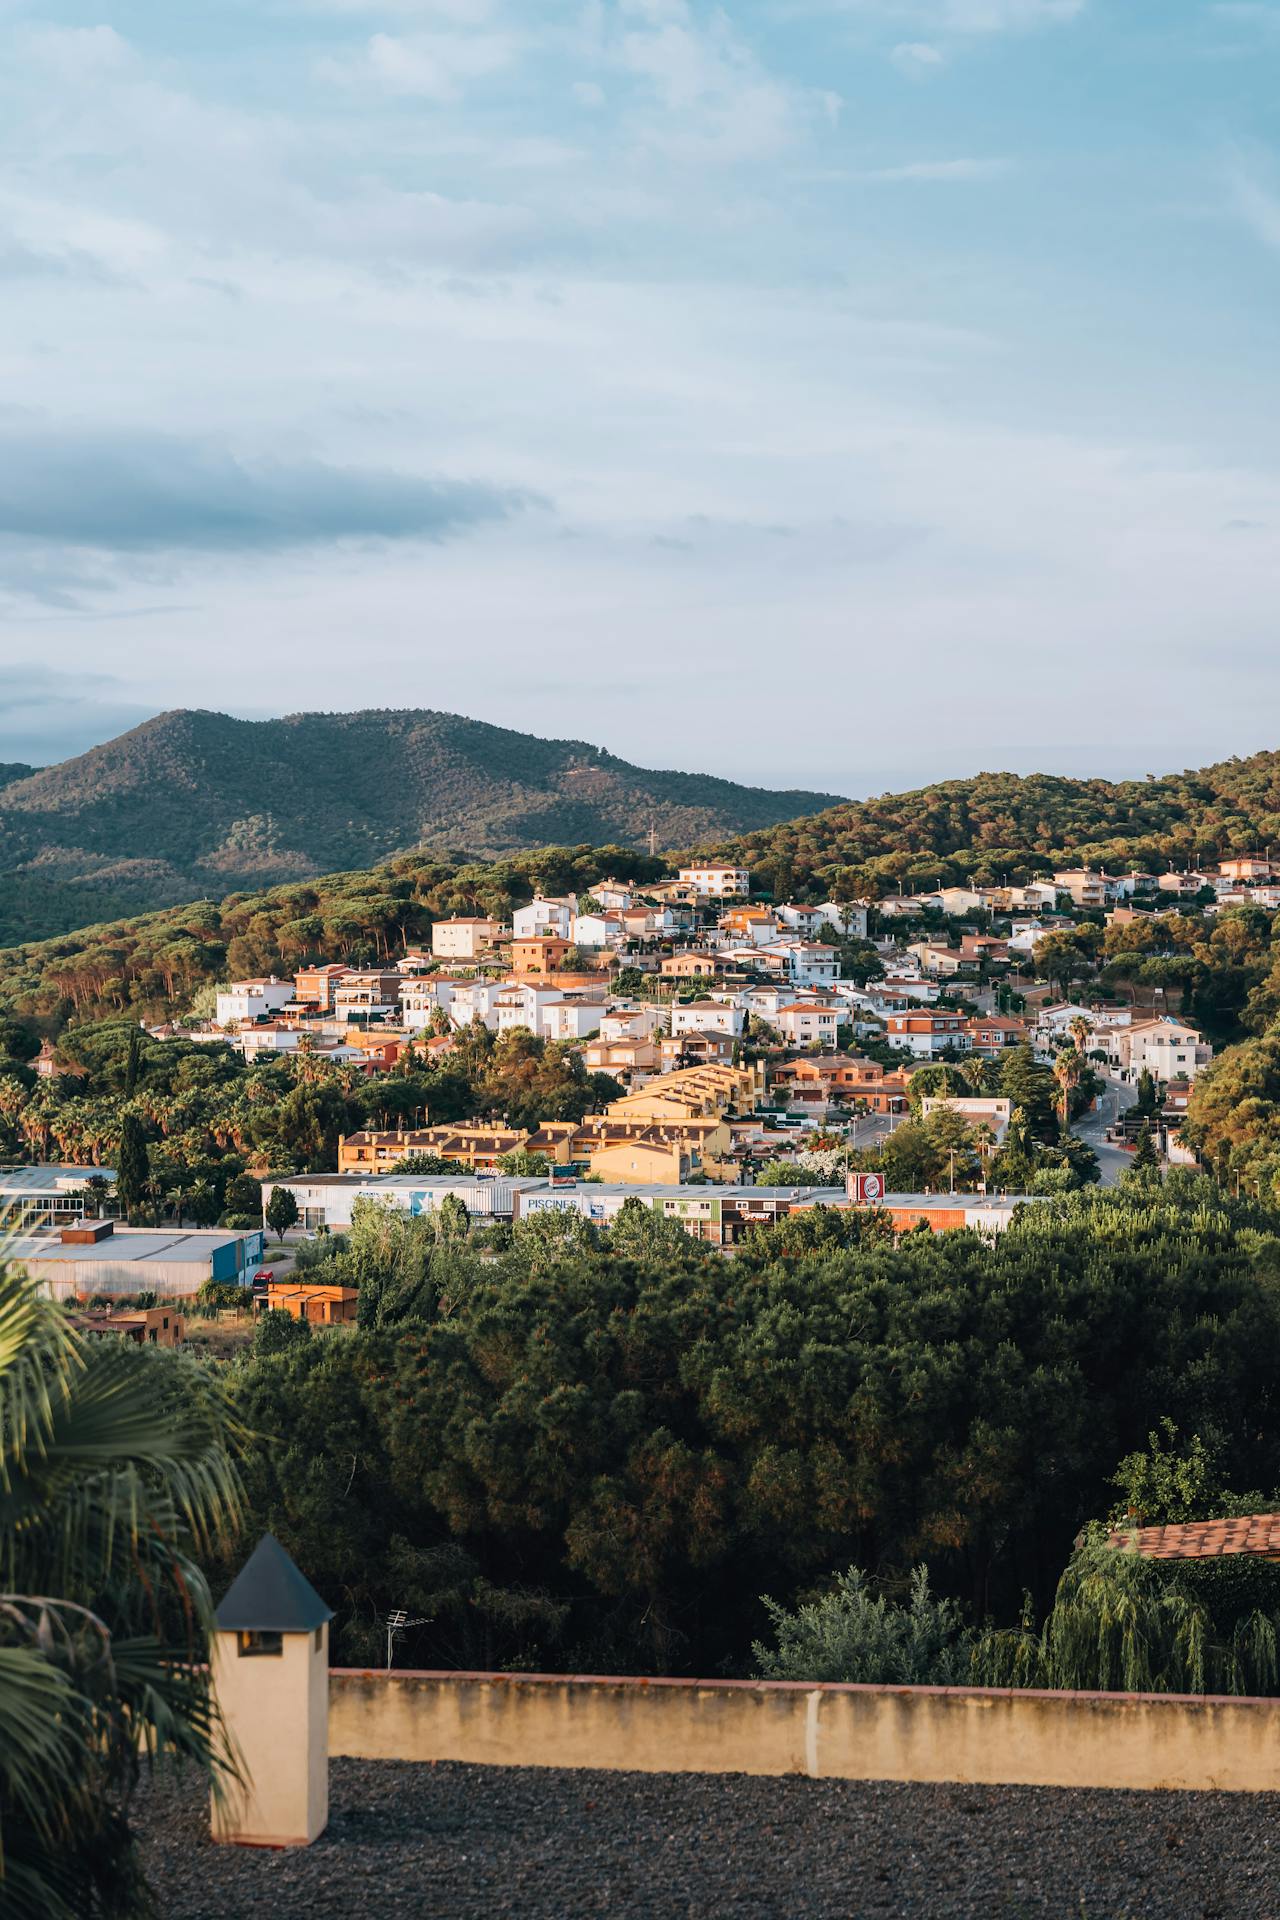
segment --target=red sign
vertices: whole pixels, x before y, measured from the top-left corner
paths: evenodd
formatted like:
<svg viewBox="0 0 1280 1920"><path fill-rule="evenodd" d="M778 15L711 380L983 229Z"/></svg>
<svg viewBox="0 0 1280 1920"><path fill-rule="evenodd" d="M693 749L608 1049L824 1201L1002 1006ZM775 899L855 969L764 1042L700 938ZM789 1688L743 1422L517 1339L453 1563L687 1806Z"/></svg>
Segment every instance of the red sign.
<svg viewBox="0 0 1280 1920"><path fill-rule="evenodd" d="M847 1185L848 1196L855 1204L872 1206L881 1204L885 1198L885 1180L883 1175L875 1173L852 1173L848 1176Z"/></svg>

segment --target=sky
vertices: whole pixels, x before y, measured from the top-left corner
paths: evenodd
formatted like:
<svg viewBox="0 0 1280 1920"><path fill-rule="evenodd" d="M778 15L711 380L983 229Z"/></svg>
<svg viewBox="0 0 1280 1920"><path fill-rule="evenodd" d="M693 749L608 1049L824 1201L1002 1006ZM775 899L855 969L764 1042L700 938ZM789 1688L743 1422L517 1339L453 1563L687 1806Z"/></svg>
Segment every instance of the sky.
<svg viewBox="0 0 1280 1920"><path fill-rule="evenodd" d="M859 796L987 768L1115 775L1167 771L1280 744L1280 123L1280 0L590 0L0 0L0 760L55 761L171 706L204 706L254 717L303 710L427 706L603 747L638 762Z"/></svg>

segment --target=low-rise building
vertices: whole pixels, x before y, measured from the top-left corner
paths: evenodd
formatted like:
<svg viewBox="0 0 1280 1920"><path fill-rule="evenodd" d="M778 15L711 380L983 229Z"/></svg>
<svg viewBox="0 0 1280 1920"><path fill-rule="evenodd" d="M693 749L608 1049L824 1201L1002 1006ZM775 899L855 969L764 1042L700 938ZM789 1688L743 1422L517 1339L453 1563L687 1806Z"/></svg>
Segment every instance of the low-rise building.
<svg viewBox="0 0 1280 1920"><path fill-rule="evenodd" d="M678 878L681 883L691 888L699 898L721 898L744 897L750 893L750 871L742 866L708 863L680 868Z"/></svg>
<svg viewBox="0 0 1280 1920"><path fill-rule="evenodd" d="M546 934L535 936L514 936L511 945L511 969L517 975L547 975L563 969L572 950L572 941L566 936Z"/></svg>
<svg viewBox="0 0 1280 1920"><path fill-rule="evenodd" d="M526 906L515 910L512 917L513 940L520 941L552 936L569 943L572 939L573 922L577 909L576 895L562 898L537 897Z"/></svg>
<svg viewBox="0 0 1280 1920"><path fill-rule="evenodd" d="M951 1048L963 1053L970 1051L970 1038L966 1028L966 1016L960 1013L934 1009L885 1014L886 1037L889 1044L921 1058L934 1058Z"/></svg>
<svg viewBox="0 0 1280 1920"><path fill-rule="evenodd" d="M238 981L216 991L215 1019L217 1026L226 1027L234 1023L245 1024L253 1023L281 1010L295 1000L294 982L280 980L273 976Z"/></svg>
<svg viewBox="0 0 1280 1920"><path fill-rule="evenodd" d="M470 1168L492 1168L507 1154L523 1149L529 1137L526 1130L461 1124L447 1126L383 1130L362 1129L350 1135L339 1136L337 1157L339 1173L367 1173L390 1172L401 1160L419 1156L451 1160Z"/></svg>
<svg viewBox="0 0 1280 1920"><path fill-rule="evenodd" d="M432 952L437 959L460 960L475 960L493 945L503 930L501 922L488 917L470 917L453 919L434 923L431 930Z"/></svg>
<svg viewBox="0 0 1280 1920"><path fill-rule="evenodd" d="M334 992L338 983L351 969L341 962L301 969L295 974L294 993L298 1002L314 1006L325 1012L332 1010Z"/></svg>
<svg viewBox="0 0 1280 1920"><path fill-rule="evenodd" d="M788 1045L829 1049L835 1046L838 1036L839 1016L835 1008L802 1001L791 1003L780 1008L775 1021L778 1030Z"/></svg>
<svg viewBox="0 0 1280 1920"><path fill-rule="evenodd" d="M208 1280L248 1285L261 1260L264 1244L263 1233L237 1234L222 1230L145 1229L98 1221L106 1231L91 1238L72 1225L19 1233L7 1246L6 1255L24 1268L53 1298L62 1300L98 1296L128 1297L143 1291L167 1298L194 1296Z"/></svg>
<svg viewBox="0 0 1280 1920"><path fill-rule="evenodd" d="M690 1003L673 1003L670 1012L670 1030L673 1037L686 1033L715 1032L741 1038L745 1029L746 1015L744 1009L729 1002L701 999Z"/></svg>
<svg viewBox="0 0 1280 1920"><path fill-rule="evenodd" d="M955 1112L976 1131L985 1131L990 1137L993 1145L997 1147L1003 1144L1011 1119L1012 1103L1009 1099L983 1096L926 1096L920 1103L922 1117L943 1109Z"/></svg>
<svg viewBox="0 0 1280 1920"><path fill-rule="evenodd" d="M349 1286L271 1280L258 1294L256 1304L259 1311L285 1311L295 1319L315 1325L356 1324L360 1290Z"/></svg>

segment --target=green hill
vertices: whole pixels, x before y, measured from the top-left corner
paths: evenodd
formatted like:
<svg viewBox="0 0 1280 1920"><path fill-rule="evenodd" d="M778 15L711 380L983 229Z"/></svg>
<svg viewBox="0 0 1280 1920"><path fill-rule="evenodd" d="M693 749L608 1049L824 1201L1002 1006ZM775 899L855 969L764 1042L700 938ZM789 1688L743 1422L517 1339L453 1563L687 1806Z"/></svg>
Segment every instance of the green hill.
<svg viewBox="0 0 1280 1920"><path fill-rule="evenodd" d="M366 711L247 721L212 712L175 710L71 760L39 771L0 767L0 943L35 938L140 910L370 864L415 847L490 857L550 844L613 843L640 848L652 827L663 847L721 838L829 805L833 795L804 791L774 792L704 775L641 769L582 741L547 740L434 711Z"/></svg>
<svg viewBox="0 0 1280 1920"><path fill-rule="evenodd" d="M894 890L950 883L1020 881L1062 862L1099 864L1113 871L1164 870L1214 860L1231 852L1280 851L1280 753L1269 751L1196 771L1125 782L992 773L938 783L912 792L841 804L824 812L739 835L719 850L749 864L761 887L778 895L822 895L836 885L875 897Z"/></svg>

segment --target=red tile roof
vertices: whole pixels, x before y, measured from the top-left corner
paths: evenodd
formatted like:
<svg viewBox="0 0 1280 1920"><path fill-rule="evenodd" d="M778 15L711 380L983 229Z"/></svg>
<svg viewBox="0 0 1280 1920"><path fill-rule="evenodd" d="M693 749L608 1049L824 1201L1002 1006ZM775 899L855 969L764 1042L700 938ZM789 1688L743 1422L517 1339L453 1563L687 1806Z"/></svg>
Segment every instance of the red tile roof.
<svg viewBox="0 0 1280 1920"><path fill-rule="evenodd" d="M1109 1537L1110 1545L1150 1558L1169 1559L1197 1559L1246 1554L1280 1558L1280 1512L1160 1526L1149 1526L1112 1532Z"/></svg>

